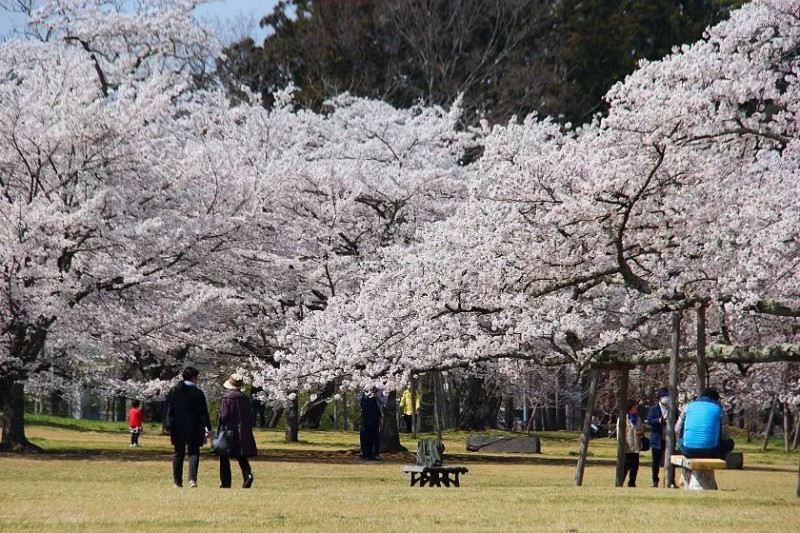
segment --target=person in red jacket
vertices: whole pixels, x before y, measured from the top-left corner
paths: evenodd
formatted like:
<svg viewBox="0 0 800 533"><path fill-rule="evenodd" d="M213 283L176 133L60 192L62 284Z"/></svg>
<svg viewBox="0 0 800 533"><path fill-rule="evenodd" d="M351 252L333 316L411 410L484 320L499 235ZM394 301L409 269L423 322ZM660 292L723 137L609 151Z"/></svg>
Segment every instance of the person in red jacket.
<svg viewBox="0 0 800 533"><path fill-rule="evenodd" d="M131 403L131 407L129 413L129 422L131 437L130 447L137 447L139 438L142 431L142 425L143 415L139 400L133 399Z"/></svg>

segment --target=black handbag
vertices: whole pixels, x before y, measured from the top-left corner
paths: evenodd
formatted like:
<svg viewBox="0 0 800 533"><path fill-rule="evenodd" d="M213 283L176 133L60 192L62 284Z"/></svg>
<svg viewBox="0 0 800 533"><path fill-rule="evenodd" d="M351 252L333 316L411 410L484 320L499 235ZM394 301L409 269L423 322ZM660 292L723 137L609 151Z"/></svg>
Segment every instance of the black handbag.
<svg viewBox="0 0 800 533"><path fill-rule="evenodd" d="M640 441L640 451L647 451L650 449L651 443L649 438L647 437L642 437Z"/></svg>
<svg viewBox="0 0 800 533"><path fill-rule="evenodd" d="M234 435L234 431L224 426L219 426L217 430L213 433L211 441L211 452L215 455L230 455L233 444Z"/></svg>

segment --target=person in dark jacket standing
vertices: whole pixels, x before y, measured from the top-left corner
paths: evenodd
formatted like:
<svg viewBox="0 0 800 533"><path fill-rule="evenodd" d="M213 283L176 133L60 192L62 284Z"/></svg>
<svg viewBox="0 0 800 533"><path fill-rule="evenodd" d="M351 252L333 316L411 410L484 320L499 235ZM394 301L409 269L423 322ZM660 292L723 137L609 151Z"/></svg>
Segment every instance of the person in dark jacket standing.
<svg viewBox="0 0 800 533"><path fill-rule="evenodd" d="M659 471L664 465L664 458L666 447L666 432L669 407L669 392L667 388L663 387L658 389L657 394L659 401L650 407L648 413L647 422L651 429L650 439L651 443L652 459L652 487L658 487L659 483ZM673 478L668 481L668 487L675 487L674 470Z"/></svg>
<svg viewBox="0 0 800 533"><path fill-rule="evenodd" d="M165 419L164 429L170 433L172 443L174 447L173 466L173 478L175 487L183 487L183 462L188 448L189 462L189 486L197 488L197 477L199 465L199 449L203 444L205 439L210 433L210 422L208 409L204 393L198 388L199 372L196 368L186 366L182 375L183 381L171 390L167 399L167 415Z"/></svg>
<svg viewBox="0 0 800 533"><path fill-rule="evenodd" d="M379 402L377 397L378 387L373 387L368 391L362 392L360 396L361 414L360 445L361 443L361 458L365 460L376 460L375 453L376 446L379 444L381 419L382 415Z"/></svg>
<svg viewBox="0 0 800 533"><path fill-rule="evenodd" d="M253 431L252 400L241 391L243 380L238 374L233 374L222 386L228 390L223 394L219 416L219 425L234 431L234 435L230 455L219 455L221 488L230 488L232 483L232 476L230 458L236 458L243 476L243 488L250 488L254 480L253 474L248 458L258 455Z"/></svg>

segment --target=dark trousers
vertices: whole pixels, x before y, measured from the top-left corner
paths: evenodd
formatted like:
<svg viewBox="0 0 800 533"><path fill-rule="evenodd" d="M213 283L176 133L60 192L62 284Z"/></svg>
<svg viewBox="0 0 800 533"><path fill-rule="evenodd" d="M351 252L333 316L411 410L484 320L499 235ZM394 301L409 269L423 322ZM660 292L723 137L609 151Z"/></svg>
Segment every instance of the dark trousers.
<svg viewBox="0 0 800 533"><path fill-rule="evenodd" d="M405 424L406 432L411 434L412 430L412 425L413 419L412 415L408 414L404 414L402 415L404 426Z"/></svg>
<svg viewBox="0 0 800 533"><path fill-rule="evenodd" d="M139 437L141 433L141 428L138 428L138 431L132 431L131 434L131 442L129 442L133 445L138 445Z"/></svg>
<svg viewBox="0 0 800 533"><path fill-rule="evenodd" d="M362 458L373 458L376 454L376 450L379 451L379 425L362 425L360 433L361 454Z"/></svg>
<svg viewBox="0 0 800 533"><path fill-rule="evenodd" d="M628 476L628 487L636 487L636 478L637 478L640 460L639 453L625 453L625 456L623 466L623 483L626 476Z"/></svg>
<svg viewBox="0 0 800 533"><path fill-rule="evenodd" d="M220 475L221 487L226 488L230 488L232 483L232 477L230 457L225 455L219 455L220 463ZM247 457L236 457L243 476L243 480L246 480L247 476L251 474L251 467Z"/></svg>
<svg viewBox="0 0 800 533"><path fill-rule="evenodd" d="M720 445L714 448L697 449L695 448L685 448L681 442L680 446L681 453L688 458L714 458L725 459L728 453L733 450L735 443L731 438L723 440Z"/></svg>
<svg viewBox="0 0 800 533"><path fill-rule="evenodd" d="M188 443L176 440L174 443L173 468L173 479L175 484L179 485L183 485L183 463L188 447L189 463L189 481L196 481L199 467L199 443Z"/></svg>
<svg viewBox="0 0 800 533"><path fill-rule="evenodd" d="M652 482L656 487L659 483L659 469L663 466L666 447L666 441L662 440L660 449L653 447L652 449ZM672 470L672 478L668 481L667 486L675 486L674 469Z"/></svg>

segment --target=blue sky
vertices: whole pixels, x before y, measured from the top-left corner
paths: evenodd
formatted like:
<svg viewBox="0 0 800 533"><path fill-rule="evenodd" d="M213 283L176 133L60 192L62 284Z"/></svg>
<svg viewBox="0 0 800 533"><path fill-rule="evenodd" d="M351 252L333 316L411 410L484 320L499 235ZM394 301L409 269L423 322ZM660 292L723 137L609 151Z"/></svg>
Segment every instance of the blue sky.
<svg viewBox="0 0 800 533"><path fill-rule="evenodd" d="M222 34L223 38L240 37L244 34L251 35L259 44L266 34L258 25L260 18L271 12L278 0L216 0L200 6L196 10L197 17L220 29ZM24 25L24 17L13 14L0 10L0 37L6 37L15 29Z"/></svg>

